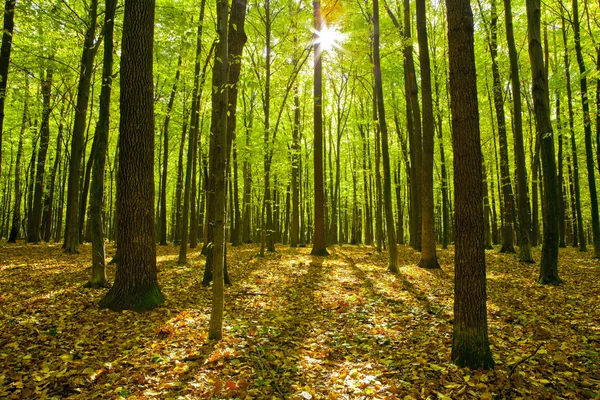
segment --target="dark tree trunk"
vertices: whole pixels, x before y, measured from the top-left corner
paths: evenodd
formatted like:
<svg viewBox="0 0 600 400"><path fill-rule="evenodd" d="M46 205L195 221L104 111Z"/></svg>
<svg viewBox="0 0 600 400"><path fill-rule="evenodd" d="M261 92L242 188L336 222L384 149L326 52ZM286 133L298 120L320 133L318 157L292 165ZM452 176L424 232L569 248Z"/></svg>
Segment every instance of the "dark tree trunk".
<svg viewBox="0 0 600 400"><path fill-rule="evenodd" d="M79 213L80 171L82 162L84 143L84 133L86 129L87 119L86 120L94 61L97 50L96 44L94 43L97 19L98 0L91 0L90 11L90 17L85 36L80 66L78 90L71 143L68 183L65 240L63 246L67 253L78 253L79 237Z"/></svg>
<svg viewBox="0 0 600 400"><path fill-rule="evenodd" d="M10 59L12 44L12 38L14 26L14 11L16 0L5 0L2 41L0 49L0 176L2 171L2 144L5 112L4 111Z"/></svg>
<svg viewBox="0 0 600 400"><path fill-rule="evenodd" d="M52 223L56 178L61 161L61 155L63 132L62 122L59 127L56 144L56 150L54 164L51 173L50 179L48 183L47 191L44 202L43 220L42 227L44 241L49 242L51 238ZM62 117L62 111L61 113L61 119Z"/></svg>
<svg viewBox="0 0 600 400"><path fill-rule="evenodd" d="M228 90L227 86L228 80L228 37L227 33L228 5L228 0L218 0L217 5L217 30L220 38L217 45L213 70L213 87L217 87L218 93L213 93L213 102L214 108L212 113L211 134L211 140L214 144L214 163L211 159L210 181L214 184L209 184L214 190L214 207L215 215L210 218L214 221L214 245L210 250L213 257L212 270L214 278L211 315L210 319L208 336L210 340L220 340L222 336L222 328L224 309L224 283L225 247L226 205L227 169L228 155L227 151L228 99ZM245 0L238 0L243 3L245 8Z"/></svg>
<svg viewBox="0 0 600 400"><path fill-rule="evenodd" d="M586 160L591 206L591 215L594 249L594 258L600 258L600 223L598 205L598 200L595 175L594 153L592 137L592 125L589 106L589 100L587 88L587 83L586 70L581 46L578 5L578 0L573 0L573 25L576 55L580 74L579 80L580 84L580 91L582 102L583 117L584 123L584 135L586 154Z"/></svg>
<svg viewBox="0 0 600 400"><path fill-rule="evenodd" d="M292 196L291 200L292 204L292 213L290 235L290 247L297 247L299 239L300 219L300 191L301 183L299 179L300 175L300 154L301 150L300 143L300 104L298 84L294 85L294 120L292 132L292 146L291 150L292 154L292 163L291 182ZM295 37L295 42L298 40Z"/></svg>
<svg viewBox="0 0 600 400"><path fill-rule="evenodd" d="M183 111L183 119L181 139L179 148L177 176L175 199L175 228L173 236L174 237L173 241L176 246L181 243L182 208L183 182L183 159L187 129L187 122L188 114L184 98Z"/></svg>
<svg viewBox="0 0 600 400"><path fill-rule="evenodd" d="M383 191L385 206L387 237L389 250L388 271L392 273L398 273L398 252L396 242L396 237L393 207L392 202L391 172L388 141L388 133L387 124L385 118L385 112L383 92L382 76L380 62L380 42L379 11L378 0L374 0L373 7L374 41L373 39L374 63L375 95L377 103L377 120L381 134L381 145L383 162L384 180L384 186Z"/></svg>
<svg viewBox="0 0 600 400"><path fill-rule="evenodd" d="M484 233L482 183L482 161L479 126L473 32L473 20L469 0L447 0L448 37L451 105L454 158L455 228L455 289L453 339L451 358L456 365L473 369L494 367L494 363L489 345L487 323L486 296L486 274L484 244Z"/></svg>
<svg viewBox="0 0 600 400"><path fill-rule="evenodd" d="M160 245L167 245L167 197L166 193L167 189L168 163L169 145L169 135L168 133L170 120L174 102L177 91L177 87L181 72L182 58L181 52L178 59L177 69L167 108L166 114L163 127L163 159L160 198Z"/></svg>
<svg viewBox="0 0 600 400"><path fill-rule="evenodd" d="M516 165L518 196L519 238L519 257L521 262L533 262L530 239L531 224L530 209L528 194L527 174L525 160L525 155L523 139L521 89L519 76L518 57L514 36L512 19L511 0L504 0L507 41L508 45L511 70L511 78L514 112L513 128L514 144L514 150Z"/></svg>
<svg viewBox="0 0 600 400"><path fill-rule="evenodd" d="M155 4L154 0L126 0L124 14L122 47L120 72L122 82L128 82L128 85L122 85L120 92L120 104L119 167L117 179L118 193L117 199L118 221L117 240L119 251L114 285L100 302L101 308L108 308L114 311L129 309L136 311L150 310L165 302L157 282L155 229L154 224L154 119L153 86L153 56L154 14ZM135 227L134 231L124 227Z"/></svg>
<svg viewBox="0 0 600 400"><path fill-rule="evenodd" d="M322 27L321 8L320 0L314 0L314 27L313 40L315 40L314 47L314 138L313 142L314 156L314 229L313 246L311 252L312 255L321 256L325 256L329 255L326 247L324 199L323 164L323 155L322 90L322 55L321 44L316 40Z"/></svg>
<svg viewBox="0 0 600 400"><path fill-rule="evenodd" d="M251 243L252 241L251 221L252 213L252 175L250 159L251 158L250 149L250 139L253 123L253 117L255 94L253 94L250 100L250 106L249 110L246 110L246 104L244 103L245 147L246 156L244 161L243 170L244 181L243 190L243 203L244 207L243 216L242 241L245 243Z"/></svg>
<svg viewBox="0 0 600 400"><path fill-rule="evenodd" d="M575 138L574 125L574 116L570 70L570 62L568 54L568 41L566 31L566 26L565 19L561 18L562 26L564 52L565 74L567 95L569 118L569 123L573 168L572 174L575 197L576 223L577 227L574 230L574 236L573 247L579 246L579 250L583 252L587 251L586 241L584 232L583 219L581 207L581 194L579 178L578 155Z"/></svg>
<svg viewBox="0 0 600 400"><path fill-rule="evenodd" d="M21 166L22 162L21 160L23 153L23 142L24 136L28 128L29 86L28 75L25 78L25 95L23 113L21 128L19 136L19 141L16 159L14 177L15 177L14 186L14 202L12 223L8 243L15 243L19 236L21 217L21 202L22 198L21 179Z"/></svg>
<svg viewBox="0 0 600 400"><path fill-rule="evenodd" d="M43 107L41 124L40 129L40 144L37 157L37 164L34 188L35 186L33 201L29 222L27 241L33 243L39 243L41 239L40 230L43 209L42 208L45 177L45 168L50 132L50 115L52 110L51 101L52 76L53 72L49 69L46 73L46 77L42 81L42 87Z"/></svg>
<svg viewBox="0 0 600 400"><path fill-rule="evenodd" d="M541 149L541 163L543 170L544 208L543 217L544 222L543 229L542 255L540 265L540 274L538 282L544 284L559 284L561 281L558 275L559 215L558 210L557 175L554 147L554 142L548 100L548 83L544 61L540 31L540 0L526 0L528 27L529 51L532 74L532 90L537 133L540 137Z"/></svg>
<svg viewBox="0 0 600 400"><path fill-rule="evenodd" d="M421 258L418 265L423 268L440 268L436 255L433 180L434 138L434 120L432 96L431 73L426 23L426 9L425 0L416 0L417 28L419 47L419 58L421 70L422 111L422 153L421 186L422 225L421 238Z"/></svg>
<svg viewBox="0 0 600 400"><path fill-rule="evenodd" d="M187 159L183 205L183 213L181 227L181 237L178 263L183 264L187 263L187 252L189 228L189 215L190 205L193 200L191 199L192 171L195 164L194 161L195 150L197 145L198 124L199 120L198 115L198 109L201 61L203 25L206 0L201 0L200 11L197 30L196 53L194 72L194 84L192 94L192 100L190 122L190 131L189 135Z"/></svg>
<svg viewBox="0 0 600 400"><path fill-rule="evenodd" d="M103 220L103 210L105 203L105 169L109 135L110 113L110 106L112 83L114 20L117 0L107 0L104 19L105 28L104 49L104 57L102 75L102 85L100 97L99 116L95 134L97 146L96 151L90 157L94 156L91 183L90 206L90 214L92 242L92 267L90 279L87 286L93 288L107 287L106 270L105 232Z"/></svg>

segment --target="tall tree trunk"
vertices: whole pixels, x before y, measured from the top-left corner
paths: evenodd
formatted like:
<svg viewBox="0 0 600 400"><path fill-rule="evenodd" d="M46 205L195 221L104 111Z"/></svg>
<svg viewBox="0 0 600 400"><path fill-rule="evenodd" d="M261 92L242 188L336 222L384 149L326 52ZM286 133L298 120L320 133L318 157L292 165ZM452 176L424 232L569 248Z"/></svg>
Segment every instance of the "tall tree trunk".
<svg viewBox="0 0 600 400"><path fill-rule="evenodd" d="M42 81L42 86L43 108L40 130L40 144L37 159L37 165L35 179L35 188L31 212L29 220L29 224L27 242L39 243L41 239L40 234L40 228L42 220L42 207L45 178L45 168L50 132L50 115L52 110L51 106L52 70L48 69L46 73L46 77Z"/></svg>
<svg viewBox="0 0 600 400"><path fill-rule="evenodd" d="M500 154L500 170L502 189L503 205L503 243L500 252L507 253L515 253L513 238L514 204L514 197L513 193L510 173L508 151L508 143L506 129L504 106L504 97L497 59L498 52L497 37L497 25L498 17L496 11L496 5L495 0L492 3L490 26L489 48L492 61L493 89L493 97L497 123Z"/></svg>
<svg viewBox="0 0 600 400"><path fill-rule="evenodd" d="M565 19L561 17L564 51L565 74L569 117L569 126L570 132L573 167L573 181L575 192L575 202L577 217L577 229L574 230L574 238L573 247L579 245L579 250L583 252L587 251L586 241L584 232L583 219L581 205L581 194L579 177L578 158L577 146L576 146L574 126L574 115L572 94L570 70L570 62L568 54L568 44Z"/></svg>
<svg viewBox="0 0 600 400"><path fill-rule="evenodd" d="M545 196L542 252L540 267L540 274L538 282L542 284L559 284L561 281L558 275L558 251L559 239L558 234L559 224L557 182L557 174L555 158L553 132L550 117L550 113L548 101L548 83L544 61L540 31L540 0L526 0L528 26L529 52L532 74L532 90L536 125L541 144L541 163L543 170L543 187Z"/></svg>
<svg viewBox="0 0 600 400"><path fill-rule="evenodd" d="M506 31L510 62L511 72L511 79L514 111L513 118L514 154L515 155L517 179L518 199L519 235L519 258L521 262L533 262L531 251L530 235L531 227L530 207L528 193L527 173L525 161L525 155L523 137L522 105L521 98L521 87L519 75L518 55L515 43L513 28L511 4L511 0L504 0Z"/></svg>
<svg viewBox="0 0 600 400"><path fill-rule="evenodd" d="M314 138L313 142L314 156L313 162L314 166L314 231L313 246L311 251L311 255L322 256L330 255L326 248L324 199L323 166L323 154L322 89L322 44L317 40L318 34L322 28L321 5L320 0L314 0L314 31L313 35L314 45Z"/></svg>
<svg viewBox="0 0 600 400"><path fill-rule="evenodd" d="M244 180L243 195L243 203L244 207L243 216L243 220L242 241L245 243L251 243L252 241L251 219L252 215L252 173L250 160L251 156L250 151L250 140L253 124L253 116L255 95L254 92L250 100L250 106L249 110L246 110L246 104L244 103L245 147L246 156L244 160L243 171Z"/></svg>
<svg viewBox="0 0 600 400"><path fill-rule="evenodd" d="M373 43L374 59L373 57L374 65L375 94L377 104L377 120L381 134L381 148L383 161L384 181L383 196L384 194L387 236L389 250L388 271L392 273L398 273L398 252L396 242L396 236L394 223L394 215L392 201L391 174L388 140L388 133L387 124L385 118L385 112L383 92L382 76L380 62L380 37L379 14L379 7L378 0L374 0L373 5L373 13L374 35Z"/></svg>
<svg viewBox="0 0 600 400"><path fill-rule="evenodd" d="M153 49L155 0L125 0L120 72L122 81L129 85L122 85L120 92L120 119L118 187L117 204L118 218L117 242L119 247L117 267L114 284L110 290L100 302L100 307L118 311L128 309L139 311L151 310L164 302L157 280L154 216L154 119L153 86ZM135 226L135 230L127 229Z"/></svg>
<svg viewBox="0 0 600 400"><path fill-rule="evenodd" d="M227 115L228 109L228 55L228 0L218 0L217 5L217 28L219 39L216 50L213 72L213 86L220 92L213 95L215 109L212 114L211 133L211 139L214 143L214 169L211 161L210 179L215 192L214 199L214 245L212 249L213 259L212 267L214 276L212 305L208 336L210 340L220 340L222 336L222 328L224 309L224 277L225 255L225 228L227 211L226 206L227 165L228 159L227 149L228 121ZM244 0L237 0L244 3Z"/></svg>
<svg viewBox="0 0 600 400"><path fill-rule="evenodd" d="M98 0L91 0L89 20L85 36L80 66L78 90L71 143L68 182L66 224L65 239L63 247L67 253L78 253L79 237L79 211L80 171L82 162L84 142L84 133L86 129L87 119L86 120L94 61L97 51L98 43L94 44L98 10Z"/></svg>
<svg viewBox="0 0 600 400"><path fill-rule="evenodd" d="M19 141L16 159L14 177L14 202L12 223L8 243L15 243L19 236L21 217L21 202L22 198L21 181L21 166L22 162L21 160L23 152L23 142L24 136L29 126L28 122L29 96L29 83L28 74L25 77L25 93L23 113L21 128L19 136Z"/></svg>
<svg viewBox="0 0 600 400"><path fill-rule="evenodd" d="M56 150L54 164L51 173L44 202L43 221L42 225L43 239L44 241L49 242L51 239L52 221L56 178L61 161L61 155L63 132L63 125L60 123L56 143ZM61 112L61 120L62 118L62 110Z"/></svg>
<svg viewBox="0 0 600 400"><path fill-rule="evenodd" d="M469 0L447 0L449 64L454 158L455 228L455 291L453 337L451 358L456 365L473 369L494 367L494 363L490 349L488 337L486 299L486 274L484 244L484 233L482 183L482 161L479 126L473 32L473 19Z"/></svg>
<svg viewBox="0 0 600 400"><path fill-rule="evenodd" d="M166 193L167 189L168 162L169 146L169 135L168 133L170 120L174 102L176 96L178 83L181 74L182 54L180 53L178 58L177 69L167 108L166 114L163 127L163 159L160 198L160 245L167 245L167 197Z"/></svg>
<svg viewBox="0 0 600 400"><path fill-rule="evenodd" d="M407 45L404 49L405 81L405 85L407 94L407 121L412 121L412 124L408 123L408 128L410 139L411 169L411 243L414 249L421 251L422 247L422 181L422 139L421 116L418 97L418 89L414 64L412 45ZM411 43L411 17L409 0L404 0L404 38L406 43Z"/></svg>
<svg viewBox="0 0 600 400"><path fill-rule="evenodd" d="M589 106L589 99L587 89L587 83L586 70L581 46L579 17L578 6L578 0L573 0L573 25L576 55L579 68L580 75L579 79L583 113L587 171L591 205L591 217L595 258L600 258L600 222L598 206L598 200L595 175L595 171L594 152L592 140L592 124Z"/></svg>
<svg viewBox="0 0 600 400"><path fill-rule="evenodd" d="M187 129L188 112L185 103L185 97L184 95L183 108L183 120L181 137L179 151L178 159L177 178L175 198L175 229L173 235L174 239L173 241L175 245L181 244L182 207L183 185L183 159Z"/></svg>
<svg viewBox="0 0 600 400"><path fill-rule="evenodd" d="M294 248L297 247L299 239L300 219L300 195L299 191L301 184L299 179L300 175L300 154L301 150L300 143L300 101L298 91L299 91L298 84L294 84L294 119L292 133L292 149L291 147L292 157L291 185L292 193L292 213L290 235L290 247ZM294 40L296 44L297 39L295 36Z"/></svg>
<svg viewBox="0 0 600 400"><path fill-rule="evenodd" d="M421 245L421 258L418 265L423 268L439 268L436 252L435 224L433 190L434 127L430 60L426 24L426 7L425 0L416 0L417 28L419 48L419 58L421 70L422 110L422 130L423 128L421 183L422 228Z"/></svg>
<svg viewBox="0 0 600 400"><path fill-rule="evenodd" d="M95 135L97 142L96 152L92 154L94 158L91 182L90 205L90 212L92 243L92 267L90 279L87 286L93 288L107 287L105 248L105 233L103 217L103 210L105 203L105 169L110 127L110 106L112 83L114 22L117 0L107 0L104 19L105 28L103 68L102 73L102 85L99 104L99 115Z"/></svg>
<svg viewBox="0 0 600 400"><path fill-rule="evenodd" d="M14 26L14 12L16 0L6 0L4 9L2 43L0 49L0 176L2 171L2 144L4 121L5 113L4 111L10 59L12 44L12 38Z"/></svg>
<svg viewBox="0 0 600 400"><path fill-rule="evenodd" d="M183 264L187 263L187 252L189 228L189 216L190 204L192 201L191 197L192 171L194 163L194 156L197 143L198 124L199 120L198 115L198 104L199 98L198 94L200 82L200 73L201 63L200 58L202 50L202 37L206 0L201 0L200 11L197 30L196 53L194 72L194 84L192 94L192 101L190 119L190 127L188 147L183 205L183 213L181 227L181 239L178 263Z"/></svg>

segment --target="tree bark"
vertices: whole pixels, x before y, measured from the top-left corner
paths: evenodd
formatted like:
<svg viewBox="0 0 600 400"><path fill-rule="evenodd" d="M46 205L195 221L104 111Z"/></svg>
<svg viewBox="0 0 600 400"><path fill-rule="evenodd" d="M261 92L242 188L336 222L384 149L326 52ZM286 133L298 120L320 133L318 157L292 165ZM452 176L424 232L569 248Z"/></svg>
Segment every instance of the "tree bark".
<svg viewBox="0 0 600 400"><path fill-rule="evenodd" d="M153 59L154 18L155 0L126 0L124 12L120 73L122 82L128 82L120 89L119 166L117 180L118 190L117 201L118 219L117 242L119 247L117 266L114 284L110 290L100 302L100 307L118 311L129 309L136 311L150 310L165 302L157 282L155 229L154 224L154 126Z"/></svg>
<svg viewBox="0 0 600 400"><path fill-rule="evenodd" d="M484 233L482 183L482 157L481 153L473 33L473 19L469 0L447 0L449 63L454 159L455 226L455 291L453 337L451 358L456 365L473 369L494 367L494 363L489 345L487 323L486 296L486 274L484 244Z"/></svg>
<svg viewBox="0 0 600 400"><path fill-rule="evenodd" d="M541 163L543 170L544 208L543 217L543 234L542 253L540 265L540 274L538 282L542 284L557 284L561 283L558 273L559 218L558 209L557 174L555 158L553 132L550 117L548 94L548 83L542 48L540 29L540 23L541 13L539 0L526 0L528 27L529 53L532 75L532 90L537 133L540 138L541 148Z"/></svg>
<svg viewBox="0 0 600 400"><path fill-rule="evenodd" d="M323 164L323 149L322 94L322 45L317 41L318 35L322 28L321 5L320 0L313 0L314 12L314 31L313 35L314 45L314 135L313 143L314 155L313 161L314 165L314 229L313 246L311 251L311 255L320 256L327 256L329 254L326 248L324 199Z"/></svg>
<svg viewBox="0 0 600 400"><path fill-rule="evenodd" d="M25 77L25 95L23 113L16 160L14 176L14 202L12 223L8 241L8 243L15 243L19 236L21 217L21 202L22 198L21 179L21 166L22 162L21 160L23 153L23 142L24 136L29 126L28 122L29 98L29 80L27 74Z"/></svg>
<svg viewBox="0 0 600 400"><path fill-rule="evenodd" d="M419 58L421 70L422 114L422 139L421 197L422 217L421 240L421 258L418 264L420 267L429 269L440 268L436 254L435 231L434 201L433 196L433 169L434 147L434 121L432 97L431 72L426 23L426 9L425 0L416 0L417 28L419 48Z"/></svg>

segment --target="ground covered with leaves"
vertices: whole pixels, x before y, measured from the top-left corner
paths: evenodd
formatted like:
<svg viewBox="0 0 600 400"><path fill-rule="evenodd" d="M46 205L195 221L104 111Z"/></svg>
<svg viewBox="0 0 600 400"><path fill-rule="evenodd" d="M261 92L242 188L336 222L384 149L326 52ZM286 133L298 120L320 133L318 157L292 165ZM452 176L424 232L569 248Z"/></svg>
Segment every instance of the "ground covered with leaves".
<svg viewBox="0 0 600 400"><path fill-rule="evenodd" d="M158 247L159 281L167 301L160 309L141 314L100 310L97 305L105 291L85 289L91 261L90 245L83 245L79 256L64 255L59 245L4 245L0 245L0 397L19 399L28 398L144 398L335 399L546 398L600 398L600 265L590 254L561 248L559 272L566 283L556 288L536 285L537 265L517 263L516 256L487 251L489 331L496 367L488 371L471 371L455 367L450 360L453 314L453 250L438 250L442 270L426 271L415 266L419 256L408 247L400 246L401 273L397 276L386 273L386 256L369 247L344 246L331 248L329 257L310 257L308 248L290 249L281 245L276 253L259 258L257 246L228 247L228 262L234 286L227 288L224 339L217 344L206 340L212 290L201 286L204 259L197 249L189 253L190 261L186 266L177 265L177 247Z"/></svg>

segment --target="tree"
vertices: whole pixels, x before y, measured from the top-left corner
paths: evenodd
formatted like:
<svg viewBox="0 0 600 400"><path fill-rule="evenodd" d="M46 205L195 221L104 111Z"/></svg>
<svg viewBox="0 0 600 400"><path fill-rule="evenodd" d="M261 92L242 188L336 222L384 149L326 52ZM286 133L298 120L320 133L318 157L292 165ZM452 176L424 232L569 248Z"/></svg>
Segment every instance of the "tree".
<svg viewBox="0 0 600 400"><path fill-rule="evenodd" d="M165 302L157 282L155 229L154 224L154 110L153 87L153 49L155 0L126 0L124 14L120 72L121 78L120 104L119 169L117 178L118 192L117 200L118 222L117 241L120 248L114 285L100 302L101 308L108 308L114 311L129 309L136 311L146 311L154 308Z"/></svg>
<svg viewBox="0 0 600 400"><path fill-rule="evenodd" d="M224 276L225 254L225 232L227 209L226 205L227 169L228 156L227 151L227 131L228 91L227 85L228 79L228 0L218 0L217 5L217 24L218 40L213 71L213 86L218 102L213 103L213 122L212 126L217 129L211 129L211 138L214 142L214 163L211 167L210 177L214 191L214 204L215 216L212 272L213 272L213 290L212 305L208 337L212 340L220 340L222 336L222 325L224 309Z"/></svg>
<svg viewBox="0 0 600 400"><path fill-rule="evenodd" d="M482 368L487 369L493 367L494 363L489 345L487 323L486 294L486 275L484 241L483 203L482 186L482 156L481 152L474 49L474 29L472 13L469 0L447 0L448 40L450 87L454 159L455 215L455 294L452 351L451 358L456 365L473 369Z"/></svg>
<svg viewBox="0 0 600 400"><path fill-rule="evenodd" d="M94 42L96 30L98 11L98 0L92 0L89 9L89 19L85 35L80 65L79 78L71 144L68 180L66 223L66 229L63 247L67 253L77 253L79 242L79 202L80 180L80 170L82 162L84 143L84 135L87 123L87 114L93 68L94 61L100 41Z"/></svg>
<svg viewBox="0 0 600 400"><path fill-rule="evenodd" d="M521 85L519 77L518 59L518 55L515 42L512 18L511 0L504 0L506 31L510 62L512 92L514 112L513 127L514 145L514 149L517 173L518 203L519 229L519 258L521 262L533 262L530 239L531 221L530 217L527 178L523 138L521 90Z"/></svg>
<svg viewBox="0 0 600 400"><path fill-rule="evenodd" d="M417 28L419 48L419 58L421 70L422 110L422 143L421 196L420 200L422 209L421 250L421 258L418 265L423 268L440 268L436 255L433 183L434 134L434 120L432 96L431 73L426 23L426 9L425 0L416 0Z"/></svg>
<svg viewBox="0 0 600 400"><path fill-rule="evenodd" d="M389 251L388 271L394 273L398 273L398 253L396 241L392 200L391 179L387 124L385 118L385 113L382 78L380 60L380 36L379 13L379 7L378 0L374 0L373 5L373 24L374 28L373 51L373 58L374 64L373 68L375 83L375 96L377 103L377 121L381 134L381 142L383 162L384 178L384 186L383 191L385 206L385 211L387 235Z"/></svg>
<svg viewBox="0 0 600 400"><path fill-rule="evenodd" d="M34 196L29 221L27 242L40 243L40 228L42 220L42 204L44 187L46 158L49 143L50 129L50 115L52 110L51 103L51 97L52 79L53 73L51 69L46 70L46 76L42 81L42 90L43 104L42 119L40 129L40 145L38 150L36 171L34 187Z"/></svg>
<svg viewBox="0 0 600 400"><path fill-rule="evenodd" d="M2 43L0 49L0 176L2 171L2 141L4 124L5 110L6 87L7 87L9 67L12 45L12 40L14 25L14 11L16 0L6 0L4 10L4 19L2 39Z"/></svg>
<svg viewBox="0 0 600 400"><path fill-rule="evenodd" d="M559 210L557 184L557 172L555 158L553 132L550 117L547 73L543 54L540 27L541 10L539 0L526 0L528 28L529 51L532 79L532 91L536 126L541 145L541 161L543 173L544 204L543 221L543 232L542 253L540 265L540 274L538 282L544 284L557 284L561 283L558 272L559 224Z"/></svg>
<svg viewBox="0 0 600 400"><path fill-rule="evenodd" d="M107 0L104 17L105 21L104 56L102 75L102 85L100 97L100 104L99 117L95 134L97 141L97 148L94 154L93 167L91 182L90 209L92 244L92 268L90 280L87 285L92 288L99 288L107 286L105 266L106 266L105 253L105 236L102 212L105 201L105 170L110 122L110 104L112 83L114 20L117 0Z"/></svg>
<svg viewBox="0 0 600 400"><path fill-rule="evenodd" d="M314 138L313 142L314 154L313 164L314 170L314 231L313 246L311 251L311 255L322 256L330 255L326 248L325 223L323 169L323 134L322 95L322 45L318 38L322 28L321 5L320 0L313 0L314 11L314 32L313 36L314 44L314 111Z"/></svg>

